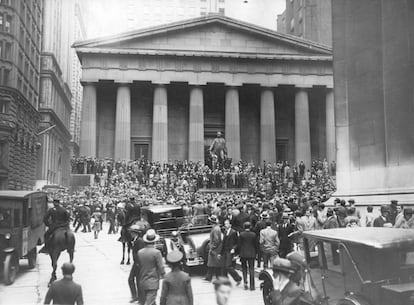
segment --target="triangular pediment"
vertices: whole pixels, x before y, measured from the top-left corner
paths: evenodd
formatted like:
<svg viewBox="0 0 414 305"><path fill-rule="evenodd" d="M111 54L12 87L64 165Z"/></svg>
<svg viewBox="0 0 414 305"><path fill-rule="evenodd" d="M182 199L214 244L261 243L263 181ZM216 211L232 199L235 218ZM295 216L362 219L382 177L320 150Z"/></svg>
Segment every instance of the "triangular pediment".
<svg viewBox="0 0 414 305"><path fill-rule="evenodd" d="M333 53L329 47L317 44L294 36L283 34L227 17L219 15L212 15L206 17L202 17L146 29L128 32L117 35L75 43L74 47L79 51L89 49L118 51L127 50L155 50L160 51L203 52L203 54L213 54L218 52L224 54L228 53L272 55L325 55L329 56Z"/></svg>

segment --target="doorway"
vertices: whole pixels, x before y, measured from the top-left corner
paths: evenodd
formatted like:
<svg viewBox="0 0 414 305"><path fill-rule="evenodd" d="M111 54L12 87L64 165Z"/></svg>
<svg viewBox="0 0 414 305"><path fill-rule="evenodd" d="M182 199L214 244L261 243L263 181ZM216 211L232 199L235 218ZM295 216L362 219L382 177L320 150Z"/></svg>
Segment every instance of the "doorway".
<svg viewBox="0 0 414 305"><path fill-rule="evenodd" d="M286 139L277 139L276 142L276 153L277 161L288 161L288 140Z"/></svg>
<svg viewBox="0 0 414 305"><path fill-rule="evenodd" d="M143 160L141 159L148 160L149 158L149 144L134 144L134 160Z"/></svg>

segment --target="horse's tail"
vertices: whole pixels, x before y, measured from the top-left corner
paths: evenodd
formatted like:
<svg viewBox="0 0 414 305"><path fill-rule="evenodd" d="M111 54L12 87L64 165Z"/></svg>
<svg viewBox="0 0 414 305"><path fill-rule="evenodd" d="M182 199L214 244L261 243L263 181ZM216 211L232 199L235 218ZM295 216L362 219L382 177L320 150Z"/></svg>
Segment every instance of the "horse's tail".
<svg viewBox="0 0 414 305"><path fill-rule="evenodd" d="M65 241L67 245L68 243L68 231L65 231Z"/></svg>

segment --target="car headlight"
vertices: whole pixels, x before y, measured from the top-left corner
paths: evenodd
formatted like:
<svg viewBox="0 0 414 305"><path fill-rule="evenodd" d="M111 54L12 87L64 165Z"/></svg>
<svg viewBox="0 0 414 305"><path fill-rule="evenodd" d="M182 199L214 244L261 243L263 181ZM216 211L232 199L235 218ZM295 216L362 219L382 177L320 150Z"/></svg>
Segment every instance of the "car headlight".
<svg viewBox="0 0 414 305"><path fill-rule="evenodd" d="M6 240L10 240L11 238L11 234L10 233L6 233L4 236Z"/></svg>

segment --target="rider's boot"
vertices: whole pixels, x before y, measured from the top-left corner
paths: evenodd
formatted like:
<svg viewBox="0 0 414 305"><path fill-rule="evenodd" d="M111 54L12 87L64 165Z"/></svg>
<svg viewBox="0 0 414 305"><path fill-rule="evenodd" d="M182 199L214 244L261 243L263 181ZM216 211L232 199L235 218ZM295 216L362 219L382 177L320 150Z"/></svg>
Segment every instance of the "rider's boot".
<svg viewBox="0 0 414 305"><path fill-rule="evenodd" d="M45 238L45 243L41 250L38 252L41 253L49 254L49 247L48 242Z"/></svg>
<svg viewBox="0 0 414 305"><path fill-rule="evenodd" d="M49 254L49 250L48 247L49 241L51 234L47 234L49 233L47 231L44 236L44 245L39 252L40 253L42 253Z"/></svg>

